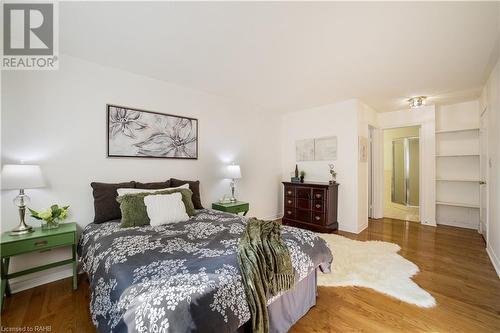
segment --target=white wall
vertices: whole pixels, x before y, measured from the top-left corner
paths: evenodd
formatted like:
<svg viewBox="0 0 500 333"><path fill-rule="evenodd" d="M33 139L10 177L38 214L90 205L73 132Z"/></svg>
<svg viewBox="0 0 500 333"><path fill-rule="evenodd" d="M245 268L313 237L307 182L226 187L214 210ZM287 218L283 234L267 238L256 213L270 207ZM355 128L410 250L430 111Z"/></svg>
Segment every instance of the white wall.
<svg viewBox="0 0 500 333"><path fill-rule="evenodd" d="M81 228L93 220L93 202L90 181L114 182L131 180L146 181L162 181L171 177L200 180L202 201L206 207L229 191L229 183L219 177L224 164L234 161L240 163L243 177L237 184L237 197L250 203L250 215L269 218L275 217L280 205L281 174L280 165L279 117L267 114L258 108L236 101L181 87L116 69L102 66L67 56L62 56L59 71L3 71L2 76L2 163L18 163L21 159L28 163L40 164L49 184L47 188L27 191L32 199L31 208L40 209L55 203L71 205L71 220L76 221ZM199 118L199 160L106 158L106 103L129 106L149 110ZM9 230L18 223L17 211L12 202L16 191L2 191L2 231ZM44 254L13 258L11 267L15 270L43 263L48 256ZM40 278L38 283L67 275L71 272L66 267L51 270L54 275L47 277L47 273L22 277L18 281ZM52 260L65 257L70 252L53 250L50 256ZM18 290L30 284L17 284ZM30 218L30 225L40 225Z"/></svg>
<svg viewBox="0 0 500 333"><path fill-rule="evenodd" d="M487 108L488 125L487 129L488 135L488 153L489 165L488 176L489 174L488 185L489 194L488 203L489 211L488 216L487 251L499 276L500 276L500 62L499 60L491 73L483 91L482 105L481 110Z"/></svg>
<svg viewBox="0 0 500 333"><path fill-rule="evenodd" d="M420 126L420 158L421 162L420 175L420 215L421 223L429 225L436 225L435 214L435 196L436 192L435 185L435 107L432 105L419 108L415 110L403 110L391 112L378 113L378 124L381 129L393 128L411 126ZM379 179L383 179L383 160L377 167ZM378 196L382 198L384 197L383 189L378 192ZM381 201L380 205L384 205Z"/></svg>
<svg viewBox="0 0 500 333"><path fill-rule="evenodd" d="M360 227L367 222L359 217L358 206L358 114L360 103L356 100L351 100L286 114L282 118L282 180L290 181L290 174L298 163L299 170L306 171L305 181L315 181L326 182L330 179L328 163L334 163L337 174L337 181L339 185L338 220L340 230L356 233L360 232ZM320 161L296 162L295 149L295 142L301 139L316 138L326 136L337 136L338 148L336 161Z"/></svg>

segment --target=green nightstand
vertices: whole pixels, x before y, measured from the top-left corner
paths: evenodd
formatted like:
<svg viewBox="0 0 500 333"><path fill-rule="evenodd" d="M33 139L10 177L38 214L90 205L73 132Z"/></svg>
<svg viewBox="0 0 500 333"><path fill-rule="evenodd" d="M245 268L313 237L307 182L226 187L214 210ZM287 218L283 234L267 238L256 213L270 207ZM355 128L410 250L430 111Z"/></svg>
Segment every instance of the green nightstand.
<svg viewBox="0 0 500 333"><path fill-rule="evenodd" d="M8 280L14 278L24 275L44 270L62 265L73 264L73 289L77 289L77 261L76 252L77 242L76 223L61 223L58 229L46 230L42 230L41 227L34 228L34 232L28 234L12 236L7 231L1 235L0 245L1 267L1 286L0 309L2 310L4 294L9 296L11 292ZM9 274L8 272L10 257L31 252L38 252L66 246L72 246L72 258L65 260L44 265Z"/></svg>
<svg viewBox="0 0 500 333"><path fill-rule="evenodd" d="M225 212L236 214L241 213L245 216L249 210L249 203L245 202L237 201L238 202L230 203L212 203L212 209Z"/></svg>

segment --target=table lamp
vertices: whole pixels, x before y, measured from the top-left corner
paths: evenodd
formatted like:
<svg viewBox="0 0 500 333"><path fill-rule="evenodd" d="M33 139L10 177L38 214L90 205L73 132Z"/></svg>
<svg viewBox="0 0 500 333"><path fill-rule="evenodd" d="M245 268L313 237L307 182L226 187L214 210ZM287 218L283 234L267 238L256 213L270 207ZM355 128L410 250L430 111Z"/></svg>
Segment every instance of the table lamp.
<svg viewBox="0 0 500 333"><path fill-rule="evenodd" d="M26 205L30 203L30 199L24 192L25 189L30 189L44 187L45 184L40 167L37 165L26 165L22 164L18 165L8 164L3 166L2 171L2 190L9 190L14 189L19 190L19 195L14 198L13 202L18 207L20 222L18 226L11 231L11 235L19 235L29 233L34 231L31 226L26 225L25 218Z"/></svg>
<svg viewBox="0 0 500 333"><path fill-rule="evenodd" d="M224 174L224 178L229 179L231 179L230 188L231 186L231 190L232 196L231 194L230 202L236 202L237 200L234 195L235 191L235 180L241 178L241 173L240 166L238 165L233 164L227 166Z"/></svg>

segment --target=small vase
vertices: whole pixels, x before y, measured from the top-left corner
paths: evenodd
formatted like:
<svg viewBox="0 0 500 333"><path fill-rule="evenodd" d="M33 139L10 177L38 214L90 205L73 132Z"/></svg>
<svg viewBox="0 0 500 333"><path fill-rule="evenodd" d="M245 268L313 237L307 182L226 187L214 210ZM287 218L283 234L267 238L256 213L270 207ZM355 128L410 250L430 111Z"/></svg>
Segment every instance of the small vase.
<svg viewBox="0 0 500 333"><path fill-rule="evenodd" d="M42 220L42 229L44 230L48 230L55 229L59 228L59 220L57 219L53 219L55 220L48 220L50 221Z"/></svg>
<svg viewBox="0 0 500 333"><path fill-rule="evenodd" d="M302 175L300 178L300 183L304 183L304 178Z"/></svg>

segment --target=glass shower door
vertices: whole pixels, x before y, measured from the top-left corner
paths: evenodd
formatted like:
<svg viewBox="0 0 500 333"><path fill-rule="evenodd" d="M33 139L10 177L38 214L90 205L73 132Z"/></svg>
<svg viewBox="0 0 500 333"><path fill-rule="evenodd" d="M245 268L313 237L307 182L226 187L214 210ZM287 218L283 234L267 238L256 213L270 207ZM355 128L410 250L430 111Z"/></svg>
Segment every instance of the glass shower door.
<svg viewBox="0 0 500 333"><path fill-rule="evenodd" d="M401 204L406 205L406 187L405 164L405 143L404 139L397 139L393 141L393 164L392 187L392 202Z"/></svg>
<svg viewBox="0 0 500 333"><path fill-rule="evenodd" d="M416 136L409 138L404 138L394 139L392 142L393 161L392 180L392 189L391 198L392 202L408 206L419 206L419 140Z"/></svg>
<svg viewBox="0 0 500 333"><path fill-rule="evenodd" d="M409 157L408 166L408 173L407 206L419 206L419 138L408 138L408 159Z"/></svg>

